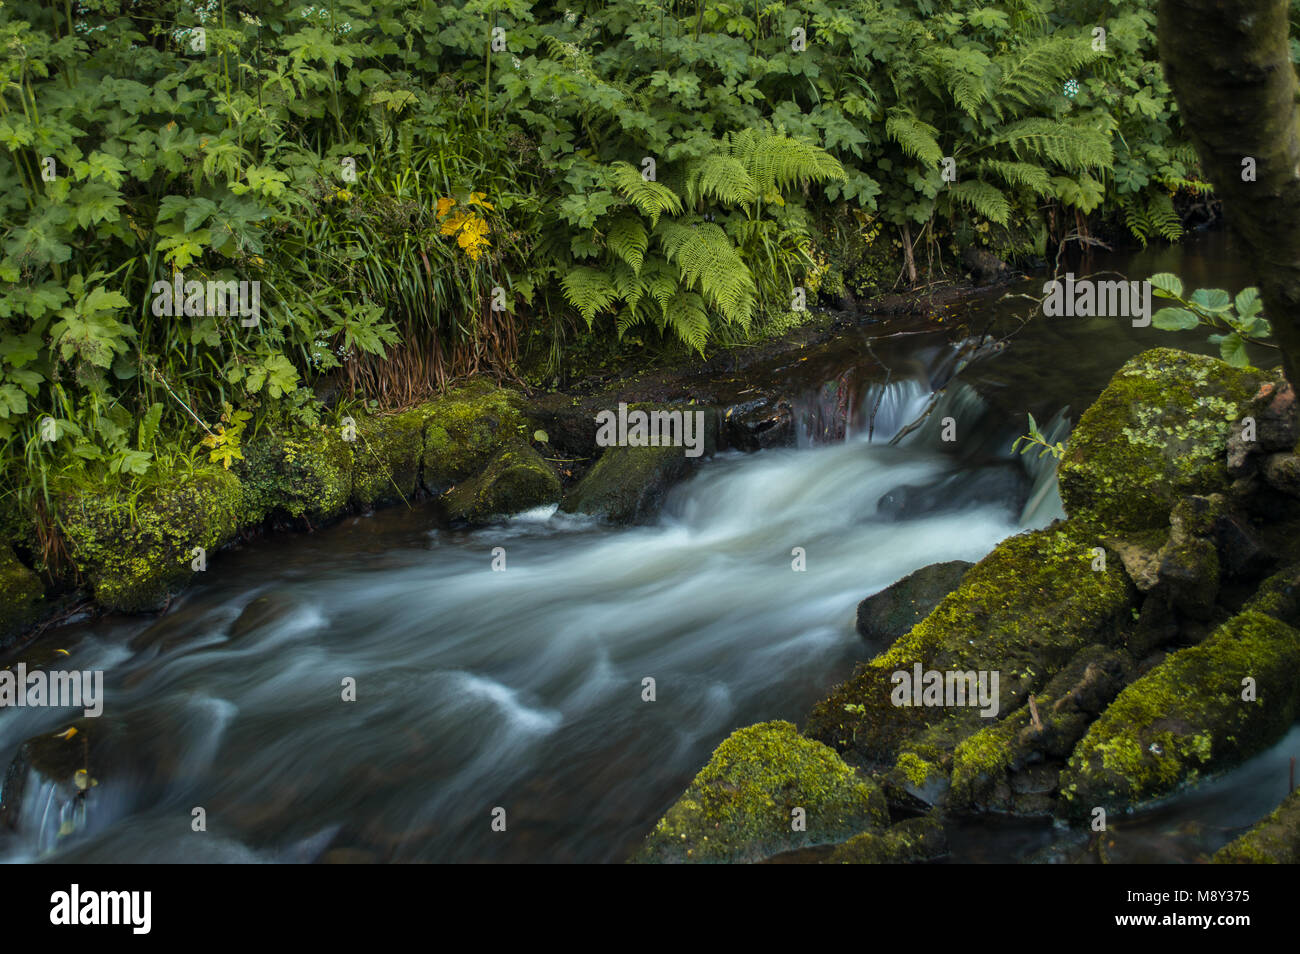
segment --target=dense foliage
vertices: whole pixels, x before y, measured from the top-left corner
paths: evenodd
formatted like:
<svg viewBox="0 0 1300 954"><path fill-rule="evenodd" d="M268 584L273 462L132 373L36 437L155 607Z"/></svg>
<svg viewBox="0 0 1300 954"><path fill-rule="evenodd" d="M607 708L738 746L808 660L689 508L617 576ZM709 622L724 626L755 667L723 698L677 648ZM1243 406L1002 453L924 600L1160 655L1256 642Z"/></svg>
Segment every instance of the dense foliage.
<svg viewBox="0 0 1300 954"><path fill-rule="evenodd" d="M1172 196L1201 188L1155 56L1153 2L865 0L770 3L753 0L571 0L565 5L517 0L334 0L328 6L213 0L4 0L0 12L0 282L0 439L6 512L46 507L50 483L74 475L165 475L198 459L237 460L243 430L319 424L313 389L326 379L347 399L402 404L473 370L508 371L530 347L554 374L570 348L596 340L706 348L783 328L820 295L890 286L921 257L934 269L971 242L1030 257L1087 230L1087 215L1117 215L1141 238L1179 235ZM160 286L259 282L260 317L213 313L212 304L158 309Z"/></svg>

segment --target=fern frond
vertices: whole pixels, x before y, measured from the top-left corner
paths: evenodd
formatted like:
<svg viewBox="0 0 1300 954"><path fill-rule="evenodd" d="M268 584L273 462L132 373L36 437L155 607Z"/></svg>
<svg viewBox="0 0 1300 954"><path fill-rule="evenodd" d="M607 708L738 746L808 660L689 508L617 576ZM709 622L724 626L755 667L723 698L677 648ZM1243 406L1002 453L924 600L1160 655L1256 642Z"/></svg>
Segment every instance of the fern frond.
<svg viewBox="0 0 1300 954"><path fill-rule="evenodd" d="M1092 49L1090 41L1083 37L1061 34L1038 39L1015 51L996 58L994 62L1000 73L994 99L995 108L1002 114L1002 105L1008 101L1026 107L1036 106L1044 100L1059 94L1064 80L1074 75L1080 67L1101 55Z"/></svg>
<svg viewBox="0 0 1300 954"><path fill-rule="evenodd" d="M749 129L728 136L728 147L730 154L741 162L759 193L765 198L780 192L794 183L838 181L846 180L846 174L838 160L819 147L786 135Z"/></svg>
<svg viewBox="0 0 1300 954"><path fill-rule="evenodd" d="M936 139L938 131L932 126L906 113L896 112L886 118L886 133L899 145L903 152L919 160L926 165L935 168L943 161L943 152Z"/></svg>
<svg viewBox="0 0 1300 954"><path fill-rule="evenodd" d="M995 160L987 160L981 164L981 169L994 173L1010 186L1029 188L1035 195L1044 196L1051 194L1050 173L1042 166L1032 163Z"/></svg>
<svg viewBox="0 0 1300 954"><path fill-rule="evenodd" d="M561 284L567 300L581 313L590 329L596 314L608 307L617 298L617 293L609 274L601 269L585 266L580 266L569 271L562 280Z"/></svg>
<svg viewBox="0 0 1300 954"><path fill-rule="evenodd" d="M673 297L665 310L666 324L681 341L702 355L709 336L710 324L704 301L697 293L683 291Z"/></svg>
<svg viewBox="0 0 1300 954"><path fill-rule="evenodd" d="M666 212L676 215L682 212L683 208L680 197L670 189L658 182L645 180L640 171L627 162L614 162L609 165L609 173L611 184L616 188L639 210L650 218L652 228L657 225L660 215Z"/></svg>
<svg viewBox="0 0 1300 954"><path fill-rule="evenodd" d="M709 302L729 320L747 328L754 312L757 290L754 279L738 250L719 226L712 223L690 225L674 222L664 222L657 233L666 257L679 268L683 286L689 289L698 289Z"/></svg>
<svg viewBox="0 0 1300 954"><path fill-rule="evenodd" d="M648 244L648 233L638 216L631 214L617 216L611 224L606 235L606 244L610 251L629 265L634 272L639 272Z"/></svg>
<svg viewBox="0 0 1300 954"><path fill-rule="evenodd" d="M1108 133L1095 127L1069 123L1044 117L1030 117L1004 127L993 136L993 143L1008 144L1019 159L1028 156L1045 159L1070 172L1080 172L1089 168L1107 168L1113 163L1113 150Z"/></svg>
<svg viewBox="0 0 1300 954"><path fill-rule="evenodd" d="M952 199L972 209L980 216L999 225L1006 225L1010 214L1010 204L1002 192L989 184L976 180L968 180L951 185L950 192Z"/></svg>
<svg viewBox="0 0 1300 954"><path fill-rule="evenodd" d="M714 154L691 162L686 166L685 189L688 205L695 206L700 200L711 196L726 206L744 205L754 202L760 197L759 188L741 160L735 156Z"/></svg>

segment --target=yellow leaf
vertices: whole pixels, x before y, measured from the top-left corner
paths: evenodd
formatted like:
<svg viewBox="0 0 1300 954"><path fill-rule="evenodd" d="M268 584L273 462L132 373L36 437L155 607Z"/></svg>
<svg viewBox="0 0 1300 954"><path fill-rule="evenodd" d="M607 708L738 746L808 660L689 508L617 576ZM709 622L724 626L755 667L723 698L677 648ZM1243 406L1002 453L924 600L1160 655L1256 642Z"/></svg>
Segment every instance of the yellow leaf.
<svg viewBox="0 0 1300 954"><path fill-rule="evenodd" d="M55 652L66 656L71 654L68 651L64 649L56 649Z"/></svg>
<svg viewBox="0 0 1300 954"><path fill-rule="evenodd" d="M78 769L74 776L74 782L77 788L84 791L90 786L91 782L88 773L85 769Z"/></svg>
<svg viewBox="0 0 1300 954"><path fill-rule="evenodd" d="M56 734L56 738L66 739L64 740L70 739L77 734L78 730L74 727L69 727L65 732Z"/></svg>
<svg viewBox="0 0 1300 954"><path fill-rule="evenodd" d="M437 199L437 214L439 218L446 216L451 208L456 204L456 199L449 197L445 197Z"/></svg>

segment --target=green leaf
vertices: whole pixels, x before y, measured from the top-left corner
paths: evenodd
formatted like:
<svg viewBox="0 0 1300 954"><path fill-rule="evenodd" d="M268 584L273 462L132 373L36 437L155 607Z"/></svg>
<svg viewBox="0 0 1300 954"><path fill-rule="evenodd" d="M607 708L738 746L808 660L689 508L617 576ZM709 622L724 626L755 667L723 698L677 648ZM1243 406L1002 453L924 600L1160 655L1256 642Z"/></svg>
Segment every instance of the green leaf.
<svg viewBox="0 0 1300 954"><path fill-rule="evenodd" d="M1239 319L1246 319L1252 317L1262 309L1262 303L1260 299L1258 289L1252 286L1242 290L1235 298L1234 305Z"/></svg>
<svg viewBox="0 0 1300 954"><path fill-rule="evenodd" d="M1190 298L1191 303L1198 305L1208 311L1216 313L1227 312L1232 306L1232 300L1230 295L1222 289L1197 289Z"/></svg>
<svg viewBox="0 0 1300 954"><path fill-rule="evenodd" d="M1181 298L1183 293L1183 283L1179 277L1171 273L1159 273L1151 276L1148 280L1151 284L1155 293L1160 297L1175 298Z"/></svg>
<svg viewBox="0 0 1300 954"><path fill-rule="evenodd" d="M1234 333L1226 336L1220 343L1220 350L1222 359L1234 367L1246 367L1249 363L1244 340L1238 335Z"/></svg>
<svg viewBox="0 0 1300 954"><path fill-rule="evenodd" d="M1195 328L1201 323L1197 315L1187 309L1176 307L1167 307L1159 310L1152 316L1152 324L1157 328L1170 331L1187 330Z"/></svg>

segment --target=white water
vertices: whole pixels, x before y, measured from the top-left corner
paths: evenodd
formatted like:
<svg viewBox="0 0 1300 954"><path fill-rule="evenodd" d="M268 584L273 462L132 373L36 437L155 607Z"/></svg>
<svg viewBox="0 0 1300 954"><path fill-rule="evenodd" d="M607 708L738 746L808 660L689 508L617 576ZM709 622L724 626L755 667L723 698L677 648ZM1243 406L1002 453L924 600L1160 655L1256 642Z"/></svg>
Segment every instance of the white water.
<svg viewBox="0 0 1300 954"><path fill-rule="evenodd" d="M1020 529L1018 509L986 504L896 522L876 517L876 500L897 484L928 484L957 471L960 462L935 450L931 422L898 448L885 442L931 400L927 385L900 380L863 398L877 410L871 442L858 425L843 444L718 457L673 493L658 524L613 530L541 510L470 534L415 529L427 515L407 516L400 541L366 536L366 519L214 560L209 582L191 591L163 619L102 622L87 628L60 665L77 669L107 659L105 714L94 729L116 731L89 767L96 780L70 837L56 835L72 809L72 791L31 772L17 834L0 835L0 857L115 861L310 860L333 848L339 857L384 860L621 860L729 730L768 718L800 719L865 650L852 628L857 602L922 565L953 559L978 560L1000 539ZM0 765L6 765L23 739L68 725L68 713L0 713ZM978 427L979 403L955 391L946 404L962 428ZM491 831L491 810L506 808L508 832ZM207 833L190 830L195 806L207 811ZM493 573L491 550L505 546L507 569ZM342 702L341 683L356 678L357 702ZM806 572L791 569L796 546L806 553ZM641 699L646 677L656 680L656 701ZM1033 515L1040 525L1056 515L1047 506Z"/></svg>

